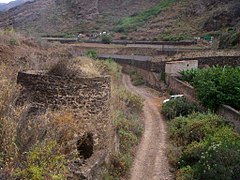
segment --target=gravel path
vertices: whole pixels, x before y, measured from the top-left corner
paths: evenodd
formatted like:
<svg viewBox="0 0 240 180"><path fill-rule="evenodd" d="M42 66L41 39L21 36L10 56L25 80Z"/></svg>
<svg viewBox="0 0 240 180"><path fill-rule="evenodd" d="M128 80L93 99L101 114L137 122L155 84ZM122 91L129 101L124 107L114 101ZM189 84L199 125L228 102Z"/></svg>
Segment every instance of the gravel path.
<svg viewBox="0 0 240 180"><path fill-rule="evenodd" d="M132 85L129 76L124 75L123 80L124 84L130 91L140 95L141 97L145 99L144 106L144 118L145 130L134 161L133 166L130 173L130 180L170 180L174 179L172 175L169 170L169 165L165 154L166 146L166 130L165 125L160 113L161 103L163 101L163 97L159 98L158 94L154 91L148 88L144 87L136 87Z"/></svg>

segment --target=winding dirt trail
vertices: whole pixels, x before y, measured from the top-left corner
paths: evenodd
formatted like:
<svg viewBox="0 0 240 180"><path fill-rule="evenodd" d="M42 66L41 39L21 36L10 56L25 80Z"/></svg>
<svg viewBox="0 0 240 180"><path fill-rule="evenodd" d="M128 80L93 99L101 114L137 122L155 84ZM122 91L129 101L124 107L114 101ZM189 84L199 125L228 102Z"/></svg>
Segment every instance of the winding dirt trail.
<svg viewBox="0 0 240 180"><path fill-rule="evenodd" d="M161 103L163 100L163 98L159 98L158 94L152 90L148 88L142 87L137 87L133 86L130 80L129 76L125 75L123 77L123 81L126 87L132 92L138 94L145 99L144 106L143 111L144 109L144 120L145 130L140 144L137 151L136 157L134 161L133 166L130 173L130 180L170 180L174 179L172 175L169 170L169 165L165 154L166 144L166 130L165 125L160 113Z"/></svg>

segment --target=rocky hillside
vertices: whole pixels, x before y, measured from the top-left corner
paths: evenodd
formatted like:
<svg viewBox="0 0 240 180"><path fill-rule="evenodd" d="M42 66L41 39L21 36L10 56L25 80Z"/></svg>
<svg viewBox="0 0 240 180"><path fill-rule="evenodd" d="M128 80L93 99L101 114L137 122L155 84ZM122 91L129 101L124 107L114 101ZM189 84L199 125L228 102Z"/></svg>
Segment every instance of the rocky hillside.
<svg viewBox="0 0 240 180"><path fill-rule="evenodd" d="M42 35L68 33L75 33L83 31L89 31L102 29L103 30L108 30L122 17L131 15L145 9L145 8L149 8L156 4L159 0L147 0L149 1L141 0L117 0L119 1L111 0L65 0L34 0L36 1L25 3L24 5L13 8L6 12L0 14L0 27L7 27L12 26L18 30L33 33L37 33Z"/></svg>
<svg viewBox="0 0 240 180"><path fill-rule="evenodd" d="M0 27L7 27L12 26L18 30L30 33L36 33L42 35L58 35L75 34L79 32L108 31L120 32L131 38L140 39L150 39L173 40L189 39L195 36L216 33L222 33L229 30L226 28L233 27L234 33L239 31L240 23L240 4L239 0L117 0L66 0L34 0L36 1L25 3L24 5L13 8L6 12L0 14Z"/></svg>
<svg viewBox="0 0 240 180"><path fill-rule="evenodd" d="M16 1L12 1L8 3L0 3L0 11L6 11L12 8L20 5L26 2L31 1L33 0L14 0Z"/></svg>
<svg viewBox="0 0 240 180"><path fill-rule="evenodd" d="M141 26L136 26L134 32L126 23L118 24L122 29L131 33L131 36L136 37L143 38L147 36L153 38L168 39L172 40L176 39L181 39L190 38L197 35L203 35L208 33L221 32L225 31L229 27L234 27L239 30L240 26L240 4L239 0L183 0L179 1L173 0L171 4L166 8L160 12L154 17L148 20ZM172 0L170 0L165 0L166 3ZM122 20L123 22L126 18Z"/></svg>

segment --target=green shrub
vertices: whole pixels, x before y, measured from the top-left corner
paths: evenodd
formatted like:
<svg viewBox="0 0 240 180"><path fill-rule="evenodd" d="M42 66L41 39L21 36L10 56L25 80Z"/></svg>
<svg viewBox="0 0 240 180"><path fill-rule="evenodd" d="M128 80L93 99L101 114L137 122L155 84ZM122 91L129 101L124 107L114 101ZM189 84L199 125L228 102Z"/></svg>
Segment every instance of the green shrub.
<svg viewBox="0 0 240 180"><path fill-rule="evenodd" d="M143 128L141 124L138 120L138 116L132 116L127 115L120 111L115 111L114 118L114 125L117 131L117 132L119 139L120 148L119 149L120 153L114 154L110 157L111 162L110 163L109 173L110 173L109 177L114 177L114 179L120 179L120 177L124 175L130 168L133 162L132 147L136 146L137 144L140 140L141 135L143 131Z"/></svg>
<svg viewBox="0 0 240 180"><path fill-rule="evenodd" d="M183 70L179 72L181 76L180 78L181 80L189 82L191 85L193 82L193 81L197 74L199 70L200 69L191 69L189 70Z"/></svg>
<svg viewBox="0 0 240 180"><path fill-rule="evenodd" d="M31 149L27 154L26 160L23 164L23 168L19 170L16 174L16 176L21 178L24 179L35 179L39 180L48 179L66 179L66 175L68 171L65 158L59 151L59 147L58 147L56 142L54 141L49 141L51 142L46 142L38 145Z"/></svg>
<svg viewBox="0 0 240 180"><path fill-rule="evenodd" d="M177 170L176 176L176 180L194 180L193 173L194 173L192 168L191 166L187 166L185 167L184 167L178 171Z"/></svg>
<svg viewBox="0 0 240 180"><path fill-rule="evenodd" d="M196 75L193 79L193 85L196 90L198 98L202 103L205 106L213 110L217 109L221 104L226 104L231 106L237 109L240 109L240 68L235 68L228 66L223 67L217 66L214 67L205 69L203 69L199 70Z"/></svg>
<svg viewBox="0 0 240 180"><path fill-rule="evenodd" d="M225 180L239 179L240 175L240 136L234 132L232 128L226 127L216 128L214 133L206 137L203 141L199 142L195 142L186 147L186 148L183 152L180 162L181 167L180 172L187 167L192 166L192 171L194 175L194 179L202 179Z"/></svg>
<svg viewBox="0 0 240 180"><path fill-rule="evenodd" d="M101 36L101 42L105 44L110 44L112 41L112 36L107 34L105 34Z"/></svg>
<svg viewBox="0 0 240 180"><path fill-rule="evenodd" d="M170 137L176 144L178 146L185 146L195 141L199 142L206 137L206 136L214 133L216 128L222 127L226 124L221 117L211 113L204 114L200 113L194 113L186 117L180 117L176 118L170 122L170 130L169 128Z"/></svg>
<svg viewBox="0 0 240 180"><path fill-rule="evenodd" d="M234 132L232 128L225 127L217 130L215 134L205 139L206 145L204 148L204 152L202 152L201 157L199 161L195 166L197 167L196 172L196 178L201 179L224 180L240 179L240 136Z"/></svg>
<svg viewBox="0 0 240 180"><path fill-rule="evenodd" d="M117 154L115 154L110 157L111 163L110 161L110 166L111 176L115 178L113 179L118 179L120 180L120 177L124 175L130 168L132 164L133 160L132 155L128 153L127 154L119 153Z"/></svg>
<svg viewBox="0 0 240 180"><path fill-rule="evenodd" d="M191 179L198 180L204 179L223 180L234 180L240 178L240 135L234 131L232 127L227 125L227 123L218 116L210 113L206 114L195 113L186 117L179 117L175 119L170 122L170 127L169 131L173 146L180 151L180 155L175 153L175 159L179 159L177 164L174 165L179 168L176 174L176 179L191 180ZM170 149L174 149L173 147Z"/></svg>
<svg viewBox="0 0 240 180"><path fill-rule="evenodd" d="M147 21L158 15L161 11L167 8L173 4L176 0L163 0L158 4L149 9L132 15L133 16L123 18L118 22L116 27L115 30L117 32L128 32L136 30L137 27L140 26L144 25L146 21Z"/></svg>
<svg viewBox="0 0 240 180"><path fill-rule="evenodd" d="M231 29L233 30L227 30L229 31L220 34L220 38L219 47L220 49L231 48L235 47L240 44L240 32L237 32L236 29Z"/></svg>
<svg viewBox="0 0 240 180"><path fill-rule="evenodd" d="M165 116L166 118L170 120L181 115L181 116L185 116L192 113L193 112L198 110L197 106L193 103L188 102L185 98L178 98L169 101L163 104L162 112Z"/></svg>
<svg viewBox="0 0 240 180"><path fill-rule="evenodd" d="M15 39L11 38L13 39L10 39L9 43L11 43L9 44L15 46L19 45L19 42Z"/></svg>
<svg viewBox="0 0 240 180"><path fill-rule="evenodd" d="M142 85L145 83L145 82L142 75L140 74L136 71L132 71L130 74L130 77L133 83L133 85L137 86Z"/></svg>
<svg viewBox="0 0 240 180"><path fill-rule="evenodd" d="M93 59L97 59L98 56L97 55L96 51L92 50L89 50L87 53L87 55L88 57Z"/></svg>

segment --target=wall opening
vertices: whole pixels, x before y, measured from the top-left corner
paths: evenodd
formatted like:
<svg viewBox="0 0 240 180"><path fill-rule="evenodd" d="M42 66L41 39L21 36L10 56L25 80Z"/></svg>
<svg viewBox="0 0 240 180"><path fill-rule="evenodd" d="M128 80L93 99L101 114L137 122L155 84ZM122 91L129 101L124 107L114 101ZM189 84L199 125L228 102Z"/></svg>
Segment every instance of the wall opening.
<svg viewBox="0 0 240 180"><path fill-rule="evenodd" d="M80 157L84 157L82 158L87 159L91 157L93 153L93 144L94 146L93 138L93 134L91 133L86 133L79 141L78 139L77 145L77 149Z"/></svg>

